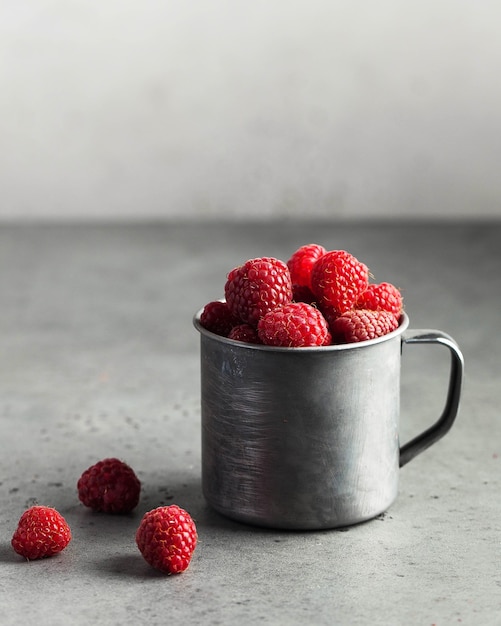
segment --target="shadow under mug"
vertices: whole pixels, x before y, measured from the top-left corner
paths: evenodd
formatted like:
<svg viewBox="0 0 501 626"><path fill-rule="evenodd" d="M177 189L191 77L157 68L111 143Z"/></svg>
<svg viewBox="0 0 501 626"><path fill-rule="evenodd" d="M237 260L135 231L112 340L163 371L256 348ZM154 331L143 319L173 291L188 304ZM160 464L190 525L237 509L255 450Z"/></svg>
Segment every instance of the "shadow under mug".
<svg viewBox="0 0 501 626"><path fill-rule="evenodd" d="M408 330L409 318L403 313L398 329L382 337L364 342L323 347L281 348L243 343L213 334L200 325L200 311L193 319L201 339L202 484L205 499L215 510L235 520L265 527L302 530L342 527L368 520L384 512L397 498L399 469L447 433L458 413L463 373L463 357L455 341L440 330ZM450 351L451 361L447 398L442 415L429 428L401 447L399 441L401 347L422 343L443 345Z"/></svg>

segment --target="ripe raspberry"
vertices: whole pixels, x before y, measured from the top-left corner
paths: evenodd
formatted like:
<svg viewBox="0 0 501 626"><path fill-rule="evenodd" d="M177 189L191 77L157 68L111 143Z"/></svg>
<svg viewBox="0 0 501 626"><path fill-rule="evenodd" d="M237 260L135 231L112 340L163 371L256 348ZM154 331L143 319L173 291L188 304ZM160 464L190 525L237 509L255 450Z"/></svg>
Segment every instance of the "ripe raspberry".
<svg viewBox="0 0 501 626"><path fill-rule="evenodd" d="M387 311L378 311L364 310L360 309L347 311L334 320L330 327L333 344L353 343L376 338L387 334L397 328L399 324L398 318L393 314Z"/></svg>
<svg viewBox="0 0 501 626"><path fill-rule="evenodd" d="M258 325L258 334L263 344L284 347L295 347L318 346L330 344L331 338L327 323L318 309L306 303L298 302L292 302L269 311L260 321Z"/></svg>
<svg viewBox="0 0 501 626"><path fill-rule="evenodd" d="M318 244L308 244L302 246L293 253L287 263L291 275L292 283L299 286L303 286L311 288L311 273L313 266L317 260L327 252L325 248Z"/></svg>
<svg viewBox="0 0 501 626"><path fill-rule="evenodd" d="M356 308L360 309L381 310L390 312L398 316L402 313L403 299L399 290L393 285L386 282L378 284L369 284L367 288L358 299L356 303Z"/></svg>
<svg viewBox="0 0 501 626"><path fill-rule="evenodd" d="M33 560L51 556L63 550L71 540L71 530L63 516L54 508L36 505L30 508L24 512L19 521L18 526L12 537L11 544L14 550L19 554L29 560Z"/></svg>
<svg viewBox="0 0 501 626"><path fill-rule="evenodd" d="M327 323L328 327L330 329L335 320L341 315L338 312L335 308L331 306L324 305L319 308L321 312Z"/></svg>
<svg viewBox="0 0 501 626"><path fill-rule="evenodd" d="M228 338L235 340L253 344L260 344L261 342L258 336L257 331L254 327L247 324L240 324L234 327L233 327L228 336Z"/></svg>
<svg viewBox="0 0 501 626"><path fill-rule="evenodd" d="M86 506L94 510L109 513L127 513L133 510L139 502L141 485L139 480L131 467L116 458L107 458L88 468L81 476L77 484L78 495L81 502Z"/></svg>
<svg viewBox="0 0 501 626"><path fill-rule="evenodd" d="M173 505L159 507L148 512L144 516L136 533L136 543L145 560L153 567L168 574L177 574L186 570L190 563L198 538L195 523L189 514L179 506Z"/></svg>
<svg viewBox="0 0 501 626"><path fill-rule="evenodd" d="M318 299L319 306L332 306L341 314L352 308L360 296L367 289L369 276L367 266L359 261L352 255L342 250L335 250L325 253L313 266L311 278L312 282L312 290Z"/></svg>
<svg viewBox="0 0 501 626"><path fill-rule="evenodd" d="M289 270L286 264L280 260L270 257L264 257L247 260L243 265L230 271L225 286L225 297L231 312L245 323L256 326L260 318L270 310L282 304L286 304L292 300L292 284Z"/></svg>
<svg viewBox="0 0 501 626"><path fill-rule="evenodd" d="M231 313L226 302L218 301L213 301L206 304L200 316L200 324L209 331L221 336L227 336L231 329L236 325L240 323L240 320Z"/></svg>

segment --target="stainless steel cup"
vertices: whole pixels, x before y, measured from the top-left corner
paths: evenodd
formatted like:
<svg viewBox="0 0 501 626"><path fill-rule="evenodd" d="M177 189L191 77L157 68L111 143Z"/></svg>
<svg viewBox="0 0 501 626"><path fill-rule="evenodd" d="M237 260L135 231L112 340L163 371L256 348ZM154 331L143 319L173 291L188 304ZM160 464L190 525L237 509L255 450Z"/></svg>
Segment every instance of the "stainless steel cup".
<svg viewBox="0 0 501 626"><path fill-rule="evenodd" d="M276 348L242 343L218 336L201 327L198 312L194 319L195 328L200 332L201 344L202 487L206 500L217 511L233 519L252 524L285 529L316 529L340 527L368 520L385 511L395 500L398 488L399 468L439 439L450 429L457 415L462 385L463 357L452 337L438 330L408 330L409 318L404 314L398 329L384 337L354 344L309 348ZM401 448L399 441L401 346L417 343L441 344L450 350L451 364L447 400L442 414L434 424Z"/></svg>

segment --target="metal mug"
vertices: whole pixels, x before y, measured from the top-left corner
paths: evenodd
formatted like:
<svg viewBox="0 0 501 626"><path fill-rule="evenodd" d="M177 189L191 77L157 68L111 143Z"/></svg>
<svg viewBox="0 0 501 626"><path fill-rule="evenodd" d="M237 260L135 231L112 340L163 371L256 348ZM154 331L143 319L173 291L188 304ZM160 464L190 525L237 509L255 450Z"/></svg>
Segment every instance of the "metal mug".
<svg viewBox="0 0 501 626"><path fill-rule="evenodd" d="M399 468L446 434L458 414L463 372L463 358L458 346L450 336L438 330L408 330L409 319L404 312L398 329L382 337L358 343L320 347L280 348L238 342L213 334L200 326L200 311L194 318L194 326L200 333L201 345L202 488L206 500L217 512L241 522L273 528L303 530L341 527L369 520L387 510L397 497ZM450 349L451 361L447 400L442 414L433 425L401 447L399 441L401 346L424 343L442 345Z"/></svg>

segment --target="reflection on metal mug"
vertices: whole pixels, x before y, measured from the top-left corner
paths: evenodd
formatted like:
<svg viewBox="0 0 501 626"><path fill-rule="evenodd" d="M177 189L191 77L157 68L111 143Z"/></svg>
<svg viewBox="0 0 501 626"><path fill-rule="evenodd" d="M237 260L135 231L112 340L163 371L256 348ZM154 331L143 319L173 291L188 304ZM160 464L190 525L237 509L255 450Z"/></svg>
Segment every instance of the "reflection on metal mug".
<svg viewBox="0 0 501 626"><path fill-rule="evenodd" d="M463 357L456 343L449 335L437 330L408 330L409 320L404 312L398 330L377 339L351 344L306 348L279 348L243 343L215 335L200 326L200 311L193 320L200 334L201 344L202 487L206 500L218 512L241 522L283 529L317 529L341 527L370 519L385 511L396 500L400 468L448 432L458 413L463 373ZM401 447L399 441L401 347L418 343L439 344L450 350L451 362L447 400L442 414L433 425Z"/></svg>

